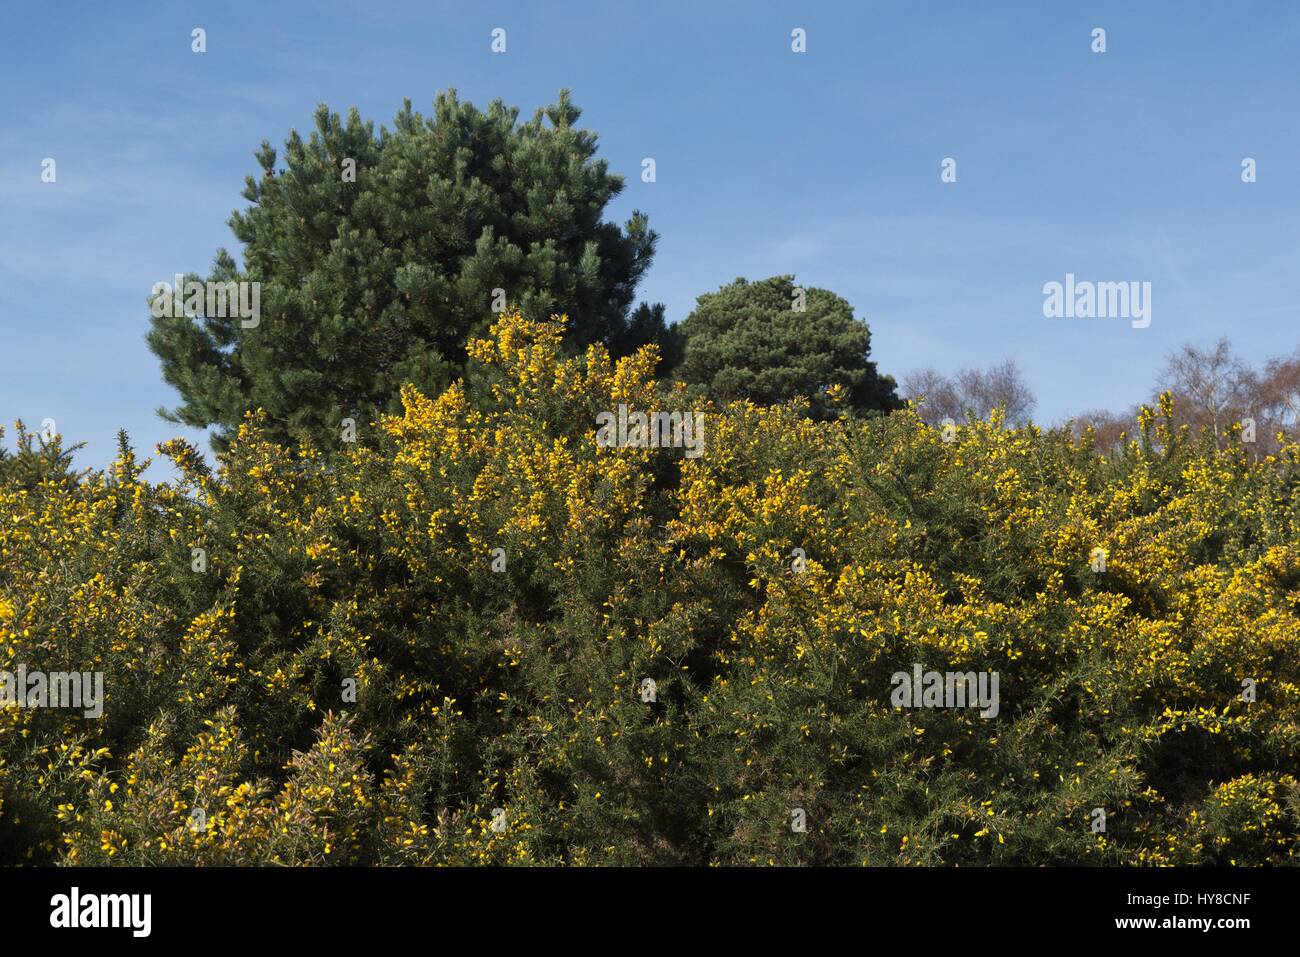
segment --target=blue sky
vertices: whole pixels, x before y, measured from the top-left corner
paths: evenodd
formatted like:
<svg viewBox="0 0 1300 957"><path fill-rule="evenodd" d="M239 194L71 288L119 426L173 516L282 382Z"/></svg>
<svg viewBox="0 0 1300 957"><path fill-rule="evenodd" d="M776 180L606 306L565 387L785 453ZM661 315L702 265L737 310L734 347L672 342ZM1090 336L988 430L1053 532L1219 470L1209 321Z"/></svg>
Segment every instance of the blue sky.
<svg viewBox="0 0 1300 957"><path fill-rule="evenodd" d="M426 113L437 90L453 86L477 105L499 97L528 114L568 86L627 190L608 211L618 222L639 207L662 237L640 298L667 303L670 319L683 319L698 295L733 280L785 273L843 295L872 326L875 361L895 377L924 365L946 370L1016 358L1038 398L1038 420L1050 422L1089 407L1123 408L1145 397L1165 354L1179 343L1227 337L1253 362L1300 346L1296 284L1300 274L1300 70L1300 7L1282 3L657 2L240 2L12 5L0 48L0 421L54 419L67 440L88 442L78 464L100 467L112 459L115 430L125 427L142 451L173 435L201 436L154 415L177 401L145 344L150 286L183 271L206 273L218 246L240 252L226 224L263 138L279 145L290 128L309 129L316 103L388 123L405 96ZM1120 320L1044 319L1042 285L1070 272L1082 279L1152 282L1152 326L1139 330ZM1242 157L1258 161L1258 183L1241 183ZM206 29L208 53L191 53L190 30ZM507 53L490 52L492 28L507 29ZM657 183L640 182L641 159L656 158ZM792 28L807 30L807 53L790 52ZM1092 28L1107 30L1107 53L1090 52ZM939 181L944 157L957 159L957 183ZM56 158L57 183L41 183L43 158Z"/></svg>

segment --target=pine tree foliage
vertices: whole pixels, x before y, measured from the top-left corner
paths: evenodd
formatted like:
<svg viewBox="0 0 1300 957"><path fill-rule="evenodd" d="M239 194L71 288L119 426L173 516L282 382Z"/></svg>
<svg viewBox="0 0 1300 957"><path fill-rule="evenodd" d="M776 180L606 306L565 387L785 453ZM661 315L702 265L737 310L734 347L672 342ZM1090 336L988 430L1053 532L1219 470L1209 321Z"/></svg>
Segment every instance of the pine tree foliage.
<svg viewBox="0 0 1300 957"><path fill-rule="evenodd" d="M870 332L866 323L855 318L850 303L826 289L797 287L793 276L783 275L752 283L743 278L697 299L697 307L680 326L686 348L678 375L688 383L706 386L717 400L728 401L745 398L764 404L785 401L802 395L811 398L814 414L828 415L832 404L825 393L831 386L845 390L848 405L861 411L899 408L893 377L880 375L870 358Z"/></svg>
<svg viewBox="0 0 1300 957"><path fill-rule="evenodd" d="M482 112L452 91L437 96L432 117L422 116L406 100L391 130L363 120L354 107L345 121L321 105L309 138L291 131L281 158L267 141L256 153L261 175L248 178L243 195L250 205L229 222L245 253L242 269L226 249L219 250L209 280L260 282L260 320L250 329L239 316L154 316L148 342L183 401L163 417L198 428L216 427L215 444L222 449L248 409L265 409L272 432L281 439L311 438L324 448L335 446L341 419L369 422L379 411L395 409L400 388L409 383L434 393L462 371L466 339L483 332L506 303L535 320L568 313L570 348L625 339L637 282L652 260L657 237L639 211L622 226L601 219L606 207L624 185L596 156L596 135L575 125L581 113L566 91L526 122L498 99Z"/></svg>

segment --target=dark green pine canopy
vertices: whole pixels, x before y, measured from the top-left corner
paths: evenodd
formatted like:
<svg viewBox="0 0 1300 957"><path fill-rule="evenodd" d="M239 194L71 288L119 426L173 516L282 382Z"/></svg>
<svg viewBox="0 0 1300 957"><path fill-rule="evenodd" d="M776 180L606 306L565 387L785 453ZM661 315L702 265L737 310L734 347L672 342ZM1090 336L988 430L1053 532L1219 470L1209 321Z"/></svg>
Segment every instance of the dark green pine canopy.
<svg viewBox="0 0 1300 957"><path fill-rule="evenodd" d="M337 446L340 420L350 416L362 423L395 404L401 386L409 381L427 392L437 392L464 368L466 339L486 331L501 301L535 319L567 312L573 349L603 341L620 355L665 334L662 310L644 306L629 320L637 283L652 260L657 237L638 211L622 226L601 220L606 206L623 189L623 179L596 158L596 135L575 126L580 114L566 92L526 123L498 99L482 112L450 91L437 96L431 118L412 111L409 99L394 119L394 128L378 131L353 108L345 123L322 104L308 140L291 131L279 170L276 151L266 141L256 154L261 176L246 178L247 209L233 214L229 224L243 247L243 269L225 249L218 251L209 282L260 281L260 322L247 329L238 315L155 316L147 340L183 401L163 416L200 429L215 425L214 445L222 448L248 408L266 409L273 435L283 440L309 439L322 448Z"/></svg>

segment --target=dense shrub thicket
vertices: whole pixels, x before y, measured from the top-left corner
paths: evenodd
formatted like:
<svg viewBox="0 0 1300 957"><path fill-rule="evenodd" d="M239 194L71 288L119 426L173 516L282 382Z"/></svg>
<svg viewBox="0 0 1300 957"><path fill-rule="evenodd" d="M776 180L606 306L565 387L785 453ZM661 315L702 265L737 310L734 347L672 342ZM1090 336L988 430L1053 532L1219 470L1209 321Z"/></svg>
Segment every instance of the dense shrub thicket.
<svg viewBox="0 0 1300 957"><path fill-rule="evenodd" d="M1114 457L1062 433L977 420L945 435L909 411L816 421L803 405L705 407L705 452L596 446L596 415L619 408L680 410L686 394L654 384L652 348L614 363L600 345L567 359L562 324L507 316L471 348L470 381L431 397L406 389L403 415L385 418L339 455L277 445L250 414L213 473L184 442L163 446L182 479L149 483L128 447L107 474L4 482L0 492L0 668L102 670L108 696L102 719L60 709L0 708L0 863L835 864L1293 863L1300 847L1298 606L1300 602L1299 447L1257 463L1170 429L1171 407L1142 410L1139 433ZM891 676L919 664L927 670L998 672L1000 711L987 720L971 709L893 707Z"/></svg>

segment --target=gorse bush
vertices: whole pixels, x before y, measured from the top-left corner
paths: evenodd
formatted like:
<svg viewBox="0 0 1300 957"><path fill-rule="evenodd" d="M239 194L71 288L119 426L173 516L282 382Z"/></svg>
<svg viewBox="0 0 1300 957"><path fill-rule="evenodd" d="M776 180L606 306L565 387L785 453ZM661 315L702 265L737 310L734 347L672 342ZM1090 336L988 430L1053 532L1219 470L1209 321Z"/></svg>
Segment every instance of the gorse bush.
<svg viewBox="0 0 1300 957"><path fill-rule="evenodd" d="M145 481L129 446L105 474L5 484L0 493L0 671L77 669L104 673L103 718L59 708L0 708L0 857L5 863L148 864L1048 864L1293 863L1300 847L1300 664L1295 653L1300 582L1300 447L1258 462L1171 428L1172 407L1143 410L1139 435L1114 457L1059 431L1009 430L995 417L947 431L927 427L910 408L886 416L810 418L807 404L705 406L704 450L597 446L596 415L619 408L687 412L685 388L657 386L653 347L614 362L602 345L567 357L563 323L509 315L469 346L469 377L433 397L407 387L401 414L382 418L340 455L278 445L258 412L246 417L214 471L184 442L162 446L181 477L165 484ZM894 707L892 675L924 671L997 673L1000 705L989 718L972 708Z"/></svg>

